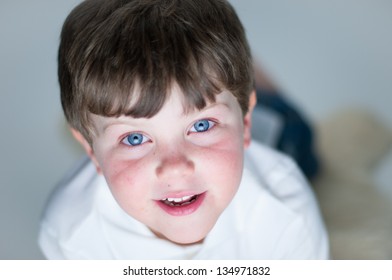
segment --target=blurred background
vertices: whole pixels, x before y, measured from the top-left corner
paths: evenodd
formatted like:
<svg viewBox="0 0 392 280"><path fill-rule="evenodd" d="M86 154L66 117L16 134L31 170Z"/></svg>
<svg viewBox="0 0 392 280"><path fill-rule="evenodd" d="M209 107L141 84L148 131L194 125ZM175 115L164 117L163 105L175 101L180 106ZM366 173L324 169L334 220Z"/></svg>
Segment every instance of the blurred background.
<svg viewBox="0 0 392 280"><path fill-rule="evenodd" d="M318 136L315 145L326 162L327 175L314 182L331 235L336 258L392 258L390 247L382 246L388 239L392 215L388 207L392 199L392 152L390 148L392 120L392 2L385 0L366 1L362 0L322 0L318 1L302 0L231 0L245 26L254 55L265 72L285 96L291 100L314 126L314 133ZM43 259L36 243L39 219L47 198L56 183L73 163L83 155L82 151L71 138L61 110L57 77L56 60L60 29L66 16L80 0L1 0L0 5L0 124L1 131L0 148L0 259ZM378 204L378 197L367 207L368 201L358 199L352 202L355 207L346 210L347 200L341 200L338 207L331 207L343 188L347 197L355 198L365 194L369 198L369 188L375 187L383 199L388 198L385 208L373 208ZM353 180L347 178L345 168L366 161L356 155L377 147L376 156L370 157L371 164L359 167L358 176ZM352 147L352 142L365 138L369 141L358 142L358 150L352 150L354 164L339 157ZM362 215L354 221L357 205L375 212L364 221ZM342 253L336 248L358 232L357 241ZM336 221L335 217L343 213L347 214L345 220ZM373 239L369 237L376 226L381 227ZM349 129L354 130L350 136L343 137ZM375 216L383 218L374 225ZM376 248L376 252L369 252L369 248ZM347 224L354 225L347 230ZM357 184L363 187L356 189Z"/></svg>

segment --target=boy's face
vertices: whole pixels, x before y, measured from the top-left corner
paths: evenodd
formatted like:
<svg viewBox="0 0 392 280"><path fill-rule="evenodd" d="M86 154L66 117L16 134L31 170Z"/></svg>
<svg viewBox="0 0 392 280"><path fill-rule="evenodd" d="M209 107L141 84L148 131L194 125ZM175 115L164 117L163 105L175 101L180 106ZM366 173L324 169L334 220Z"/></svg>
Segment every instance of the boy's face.
<svg viewBox="0 0 392 280"><path fill-rule="evenodd" d="M76 138L83 144L99 171L103 174L115 199L124 211L147 226L158 236L177 243L186 244L197 242L203 239L212 228L222 212L228 205L238 189L242 175L244 147L250 144L250 116L255 100L255 95L251 94L250 110L244 118L237 100L231 93L225 91L217 95L215 103L208 104L205 108L199 111L195 110L185 114L183 110L182 95L178 87L173 87L171 95L160 111L152 118L135 118L123 116L118 118L93 115L92 119L97 132L93 139L93 147L90 147L78 132L73 131Z"/></svg>

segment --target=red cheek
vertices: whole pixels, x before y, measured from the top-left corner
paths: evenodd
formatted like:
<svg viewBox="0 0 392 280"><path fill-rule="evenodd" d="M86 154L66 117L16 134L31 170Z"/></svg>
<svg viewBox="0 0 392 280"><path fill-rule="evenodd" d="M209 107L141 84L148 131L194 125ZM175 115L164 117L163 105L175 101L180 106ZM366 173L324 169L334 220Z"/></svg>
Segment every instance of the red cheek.
<svg viewBox="0 0 392 280"><path fill-rule="evenodd" d="M205 151L198 153L200 156L199 161L204 165L211 165L210 170L216 170L223 173L223 177L226 171L227 172L233 173L233 171L242 170L243 147L240 141L235 142L228 140L223 140L213 146L209 147L208 151ZM208 167L204 169L209 169Z"/></svg>
<svg viewBox="0 0 392 280"><path fill-rule="evenodd" d="M129 181L131 177L129 174L133 173L131 172L133 171L129 170L129 165L128 165L123 162L108 162L103 171L104 175L108 182L111 188L113 188L113 187L117 188L124 185L127 185L131 182L126 182Z"/></svg>
<svg viewBox="0 0 392 280"><path fill-rule="evenodd" d="M120 161L112 164L108 169L108 173L105 175L111 188L114 192L118 192L124 195L130 195L130 193L136 191L142 187L148 177L148 167L141 162L135 161Z"/></svg>
<svg viewBox="0 0 392 280"><path fill-rule="evenodd" d="M135 198L135 194L138 186L137 181L137 176L132 176L133 172L129 171L125 168L120 165L118 166L114 166L112 172L105 177L107 181L111 192L113 196L119 205L126 211L133 207L132 199L129 198Z"/></svg>

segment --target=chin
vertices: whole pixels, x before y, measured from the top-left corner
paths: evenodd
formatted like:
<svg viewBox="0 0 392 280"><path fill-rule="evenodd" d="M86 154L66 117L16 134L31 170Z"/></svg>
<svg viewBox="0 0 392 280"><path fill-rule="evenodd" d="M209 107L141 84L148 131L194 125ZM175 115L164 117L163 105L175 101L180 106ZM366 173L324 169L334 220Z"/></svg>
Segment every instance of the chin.
<svg viewBox="0 0 392 280"><path fill-rule="evenodd" d="M188 230L185 230L173 229L166 232L161 232L153 231L156 236L160 238L165 239L177 244L182 245L188 245L195 244L203 242L204 239L207 235L212 227L210 228L205 228L196 230L193 228L188 227Z"/></svg>
<svg viewBox="0 0 392 280"><path fill-rule="evenodd" d="M166 237L166 239L167 239L172 242L181 245L190 245L195 244L202 243L207 234L199 234L201 235L196 235L192 236L188 235L183 236L179 236L177 235L173 238Z"/></svg>

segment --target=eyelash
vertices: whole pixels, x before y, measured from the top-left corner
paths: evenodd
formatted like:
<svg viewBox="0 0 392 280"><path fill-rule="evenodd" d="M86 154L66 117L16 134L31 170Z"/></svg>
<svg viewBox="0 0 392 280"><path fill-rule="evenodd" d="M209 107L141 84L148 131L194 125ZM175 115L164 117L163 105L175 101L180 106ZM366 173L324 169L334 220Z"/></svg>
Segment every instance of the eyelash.
<svg viewBox="0 0 392 280"><path fill-rule="evenodd" d="M121 138L121 143L129 147L133 147L134 148L142 145L147 142L151 142L151 139L140 132L134 132L127 134L125 137ZM217 122L213 120L209 119L201 119L195 122L194 122L190 129L189 128L188 134L199 133L206 133L212 130L217 124ZM141 142L137 144L134 145L130 143L129 139L133 134L135 138L139 136L142 137ZM204 125L208 125L208 126L205 130L201 131L197 131L196 124L201 123L204 122ZM194 129L194 131L191 130Z"/></svg>
<svg viewBox="0 0 392 280"><path fill-rule="evenodd" d="M201 119L197 121L193 123L193 124L189 130L188 135L192 133L204 133L208 132L214 128L216 126L217 122L213 120L209 119ZM197 131L196 124L203 122L208 125L207 129L202 131ZM194 131L191 130L194 128Z"/></svg>
<svg viewBox="0 0 392 280"><path fill-rule="evenodd" d="M151 141L149 137L146 136L142 133L136 132L132 132L121 139L121 143L129 147L136 147L141 145L149 141ZM129 139L133 134L135 138L139 136L142 137L140 143L134 145L130 143Z"/></svg>

